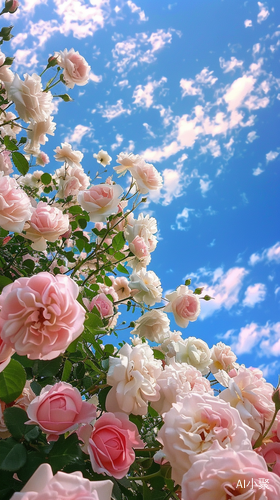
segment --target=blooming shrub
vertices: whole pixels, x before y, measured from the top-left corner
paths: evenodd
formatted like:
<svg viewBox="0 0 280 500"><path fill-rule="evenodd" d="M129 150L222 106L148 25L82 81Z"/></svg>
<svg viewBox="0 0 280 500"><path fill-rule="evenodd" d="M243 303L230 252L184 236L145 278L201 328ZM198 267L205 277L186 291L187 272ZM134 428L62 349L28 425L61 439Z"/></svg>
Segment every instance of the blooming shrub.
<svg viewBox="0 0 280 500"><path fill-rule="evenodd" d="M279 392L266 382L260 370L239 365L236 355L223 343L212 346L190 334L170 330L170 317L184 330L199 317L201 300L211 300L200 288L191 289L191 279L179 285L164 297L160 279L148 266L157 244L157 224L155 218L141 212L142 195L161 188L162 178L159 172L141 156L123 152L118 155L112 172L129 180L129 187L118 184L113 176L96 175L94 184L83 168L84 154L66 142L55 148L54 160L61 163L54 173L33 169L38 165L45 167L50 160L41 148L55 131L52 87L85 86L90 77L90 67L84 58L72 48L63 50L51 56L41 75L24 75L23 79L13 72L11 60L0 51L0 104L1 110L0 163L0 443L1 498L19 500L89 500L166 499L199 500L239 498L254 500L273 500L280 497L280 448ZM137 317L127 325L132 336L131 343L121 341L124 312L131 310ZM113 159L103 149L93 155L97 163L106 168ZM7 0L1 14L14 13L20 6L18 0ZM56 66L56 76L45 85L45 71ZM70 100L69 94L58 94L59 99ZM7 35L2 31L4 41L8 41L10 30ZM118 337L120 343L109 341Z"/></svg>

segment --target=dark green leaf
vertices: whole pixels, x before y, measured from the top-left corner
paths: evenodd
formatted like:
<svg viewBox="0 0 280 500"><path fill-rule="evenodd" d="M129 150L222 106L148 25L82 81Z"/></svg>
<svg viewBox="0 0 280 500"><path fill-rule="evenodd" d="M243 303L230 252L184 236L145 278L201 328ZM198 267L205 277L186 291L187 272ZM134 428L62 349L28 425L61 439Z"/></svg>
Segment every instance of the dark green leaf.
<svg viewBox="0 0 280 500"><path fill-rule="evenodd" d="M85 327L90 329L101 328L103 327L103 323L101 317L100 319L100 315L95 314L92 312L88 313L87 312L87 317L84 323Z"/></svg>
<svg viewBox="0 0 280 500"><path fill-rule="evenodd" d="M10 137L6 135L3 140L4 140L4 144L7 150L12 151L17 151L18 149L17 145L9 138Z"/></svg>
<svg viewBox="0 0 280 500"><path fill-rule="evenodd" d="M81 229L85 229L87 225L87 222L85 218L78 218L76 219L78 223L78 224Z"/></svg>
<svg viewBox="0 0 280 500"><path fill-rule="evenodd" d="M117 266L117 270L120 272L124 273L125 274L129 274L129 272L123 265L119 263Z"/></svg>
<svg viewBox="0 0 280 500"><path fill-rule="evenodd" d="M197 288L194 290L194 294L196 294L200 295L202 293L203 289L203 287L199 288Z"/></svg>
<svg viewBox="0 0 280 500"><path fill-rule="evenodd" d="M83 211L81 207L77 205L73 205L75 206L71 206L68 210L68 212L72 214L72 215L81 214Z"/></svg>
<svg viewBox="0 0 280 500"><path fill-rule="evenodd" d="M44 185L48 185L51 184L52 180L52 176L48 173L43 173L41 177L41 181Z"/></svg>
<svg viewBox="0 0 280 500"><path fill-rule="evenodd" d="M15 166L22 175L26 175L29 169L29 165L27 160L24 155L19 152L13 152L12 155L12 159L14 163Z"/></svg>
<svg viewBox="0 0 280 500"><path fill-rule="evenodd" d="M105 407L106 398L108 393L111 388L110 386L103 389L99 392L98 397L99 403L103 411L104 409L104 412L106 408Z"/></svg>
<svg viewBox="0 0 280 500"><path fill-rule="evenodd" d="M15 57L6 57L4 63L4 65L10 65L8 66L12 65L14 58Z"/></svg>
<svg viewBox="0 0 280 500"><path fill-rule="evenodd" d="M206 301L210 301L208 300L214 299L208 295L206 295L203 297L201 298L205 300Z"/></svg>
<svg viewBox="0 0 280 500"><path fill-rule="evenodd" d="M35 425L24 425L29 419L25 411L18 407L11 407L5 409L4 414L4 420L7 427L9 431L14 438L19 440L36 428L36 432L35 439L38 435L39 428ZM32 434L29 435L32 436Z"/></svg>
<svg viewBox="0 0 280 500"><path fill-rule="evenodd" d="M41 377L48 377L55 376L58 372L60 368L62 360L61 356L54 359L46 361L39 361L39 360L34 363L33 370L34 375Z"/></svg>
<svg viewBox="0 0 280 500"><path fill-rule="evenodd" d="M185 286L189 286L191 283L191 279L187 279L186 281L185 279Z"/></svg>
<svg viewBox="0 0 280 500"><path fill-rule="evenodd" d="M12 283L12 281L9 277L3 276L1 274L0 279L0 290L1 290L7 285L11 283Z"/></svg>
<svg viewBox="0 0 280 500"><path fill-rule="evenodd" d="M25 385L26 379L26 374L24 369L22 365L17 361L12 358L8 365L0 374L0 400L4 401L7 404L13 402L16 398L20 396L22 392Z"/></svg>
<svg viewBox="0 0 280 500"><path fill-rule="evenodd" d="M21 468L25 464L27 457L27 453L25 447L21 444L17 443L13 438L8 438L8 439L0 441L0 469L7 471L12 471L14 472Z"/></svg>
<svg viewBox="0 0 280 500"><path fill-rule="evenodd" d="M117 251L122 249L124 247L125 241L126 241L124 237L123 232L118 232L116 236L115 235L112 241L112 244L113 248Z"/></svg>
<svg viewBox="0 0 280 500"><path fill-rule="evenodd" d="M82 239L78 239L75 244L75 245L78 249L81 253L84 248L84 240Z"/></svg>
<svg viewBox="0 0 280 500"><path fill-rule="evenodd" d="M55 97L60 97L62 100L66 102L73 101L73 99L66 93L67 94L58 95Z"/></svg>
<svg viewBox="0 0 280 500"><path fill-rule="evenodd" d="M64 366L62 374L61 380L67 382L68 378L69 379L72 369L72 363L68 360L66 360L64 364Z"/></svg>
<svg viewBox="0 0 280 500"><path fill-rule="evenodd" d="M75 433L69 435L65 440L63 436L60 436L59 440L55 443L49 455L49 463L51 464L54 474L68 464L76 461L82 456L82 452L79 443L77 434Z"/></svg>

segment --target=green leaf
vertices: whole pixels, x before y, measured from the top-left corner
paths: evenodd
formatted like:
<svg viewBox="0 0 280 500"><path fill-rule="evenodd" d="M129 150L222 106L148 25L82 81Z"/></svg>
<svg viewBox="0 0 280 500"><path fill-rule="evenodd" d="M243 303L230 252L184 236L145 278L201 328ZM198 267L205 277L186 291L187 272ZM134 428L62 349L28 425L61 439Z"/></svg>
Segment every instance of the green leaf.
<svg viewBox="0 0 280 500"><path fill-rule="evenodd" d="M48 377L55 376L58 372L60 368L62 360L62 357L58 357L51 360L45 361L40 360L42 361L37 360L34 364L33 369L33 374L40 377Z"/></svg>
<svg viewBox="0 0 280 500"><path fill-rule="evenodd" d="M104 412L106 408L105 407L106 398L108 393L111 388L110 386L103 389L99 392L98 397L99 403L103 411L104 409Z"/></svg>
<svg viewBox="0 0 280 500"><path fill-rule="evenodd" d="M20 396L22 392L25 385L26 379L26 374L24 369L22 365L17 361L12 358L8 365L0 374L0 400L4 401L7 404L13 402L16 398Z"/></svg>
<svg viewBox="0 0 280 500"><path fill-rule="evenodd" d="M29 169L29 165L27 160L24 155L19 152L13 152L12 155L12 159L14 163L15 166L22 175L26 175Z"/></svg>
<svg viewBox="0 0 280 500"><path fill-rule="evenodd" d="M149 405L148 410L148 411L150 415L150 416L154 417L158 417L159 416L157 411L155 410Z"/></svg>
<svg viewBox="0 0 280 500"><path fill-rule="evenodd" d="M27 460L25 464L17 473L18 476L21 481L26 482L28 481L33 474L41 464L46 463L47 459L44 455L36 451L29 451L27 454Z"/></svg>
<svg viewBox="0 0 280 500"><path fill-rule="evenodd" d="M165 354L160 351L156 349L153 349L154 357L156 359L160 360L164 360L165 358Z"/></svg>
<svg viewBox="0 0 280 500"><path fill-rule="evenodd" d="M107 276L105 276L104 278L104 282L107 286L111 287L109 286L112 286L112 282L110 278Z"/></svg>
<svg viewBox="0 0 280 500"><path fill-rule="evenodd" d="M0 441L0 470L10 471L14 472L21 468L26 462L27 457L27 453L25 447L21 444L20 444L12 438L8 438L8 439Z"/></svg>
<svg viewBox="0 0 280 500"><path fill-rule="evenodd" d="M81 253L84 248L84 240L82 239L78 239L75 244L75 245L78 249Z"/></svg>
<svg viewBox="0 0 280 500"><path fill-rule="evenodd" d="M62 374L61 380L65 382L69 379L72 369L72 363L68 360L66 360L64 366Z"/></svg>
<svg viewBox="0 0 280 500"><path fill-rule="evenodd" d="M123 265L119 263L120 264L118 264L116 269L120 272L124 273L125 274L129 274L129 272Z"/></svg>
<svg viewBox="0 0 280 500"><path fill-rule="evenodd" d="M87 222L85 218L78 218L76 219L78 223L78 224L81 229L85 229L87 225Z"/></svg>
<svg viewBox="0 0 280 500"><path fill-rule="evenodd" d="M10 137L6 135L3 140L4 140L4 144L7 150L12 151L17 151L18 149L17 145L9 138Z"/></svg>
<svg viewBox="0 0 280 500"><path fill-rule="evenodd" d="M4 65L10 65L8 66L12 65L13 61L15 58L13 57L6 57L4 63Z"/></svg>
<svg viewBox="0 0 280 500"><path fill-rule="evenodd" d="M78 437L76 433L69 435L67 439L62 436L60 436L59 440L55 442L54 446L49 454L49 462L52 467L54 475L58 470L60 470L66 465L76 461L82 457L82 452L79 444Z"/></svg>
<svg viewBox="0 0 280 500"><path fill-rule="evenodd" d="M4 420L7 427L13 438L20 440L25 436L28 435L32 437L32 430L36 429L36 432L34 434L35 438L39 435L39 430L38 426L34 425L24 425L29 419L25 411L18 407L9 407L4 410Z"/></svg>
<svg viewBox="0 0 280 500"><path fill-rule="evenodd" d="M83 211L81 207L77 205L73 205L75 206L71 206L68 210L68 212L72 214L72 215L81 214Z"/></svg>
<svg viewBox="0 0 280 500"><path fill-rule="evenodd" d="M112 245L114 249L115 250L117 251L122 249L124 246L126 240L125 240L123 232L118 232L116 236L115 235L112 241Z"/></svg>
<svg viewBox="0 0 280 500"><path fill-rule="evenodd" d="M44 185L48 185L51 184L52 180L52 176L48 173L43 173L41 177L41 181Z"/></svg>
<svg viewBox="0 0 280 500"><path fill-rule="evenodd" d="M9 278L5 276L0 276L0 290L1 290L6 286L11 283L12 283L12 280Z"/></svg>
<svg viewBox="0 0 280 500"><path fill-rule="evenodd" d="M87 314L87 318L84 323L84 325L85 327L90 329L101 328L103 327L103 323L101 317L100 319L100 315L95 314L92 312L91 312Z"/></svg>

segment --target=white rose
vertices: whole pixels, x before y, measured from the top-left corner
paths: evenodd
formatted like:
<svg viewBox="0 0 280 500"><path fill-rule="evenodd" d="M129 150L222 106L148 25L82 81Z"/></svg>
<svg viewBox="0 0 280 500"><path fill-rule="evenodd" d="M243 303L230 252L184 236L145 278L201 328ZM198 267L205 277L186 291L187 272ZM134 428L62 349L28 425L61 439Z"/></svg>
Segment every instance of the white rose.
<svg viewBox="0 0 280 500"><path fill-rule="evenodd" d="M200 339L194 337L190 337L184 340L183 339L176 343L175 347L176 351L176 361L180 362L184 362L189 364L195 367L199 370L204 374L208 373L209 369L209 365L211 361L210 357L211 353L207 343Z"/></svg>
<svg viewBox="0 0 280 500"><path fill-rule="evenodd" d="M0 49L0 80L4 82L10 82L13 80L14 76L13 72L9 69L12 66L10 65L4 65L4 64L6 57L2 52Z"/></svg>
<svg viewBox="0 0 280 500"><path fill-rule="evenodd" d="M113 387L109 392L106 399L106 410L114 413L120 411L128 414L132 413L135 415L146 415L149 401L156 401L159 397L159 387L156 381L160 374L162 369L160 360L155 360L152 350L148 344L144 343L132 347L126 343L118 353L119 357L109 357L109 369L107 377L107 383Z"/></svg>
<svg viewBox="0 0 280 500"><path fill-rule="evenodd" d="M20 188L15 179L7 176L0 176L0 226L8 231L21 232L23 229L25 222L31 217L33 210L30 200L26 193Z"/></svg>
<svg viewBox="0 0 280 500"><path fill-rule="evenodd" d="M208 366L213 374L217 373L220 370L225 370L226 372L230 371L233 367L233 363L236 361L237 357L233 352L230 347L221 342L218 343L211 348L211 364Z"/></svg>
<svg viewBox="0 0 280 500"><path fill-rule="evenodd" d="M161 302L162 294L162 290L161 283L159 279L156 274L152 271L148 271L141 269L137 274L135 273L131 274L130 279L130 285L131 289L136 289L139 291L134 294L134 299L138 302L143 302L152 307L156 302Z"/></svg>
<svg viewBox="0 0 280 500"><path fill-rule="evenodd" d="M144 337L150 341L160 343L169 337L170 326L170 322L166 314L159 310L153 309L155 310L148 311L135 322L135 327L130 334L136 334L140 337Z"/></svg>
<svg viewBox="0 0 280 500"><path fill-rule="evenodd" d="M55 158L56 160L61 162L65 162L72 167L77 166L77 167L81 167L80 161L81 162L82 161L84 154L77 150L72 150L72 146L68 143L61 143L61 147L56 147L55 152Z"/></svg>
<svg viewBox="0 0 280 500"><path fill-rule="evenodd" d="M144 239L145 242L149 251L150 252L154 251L156 247L157 241L154 235L157 231L157 222L155 218L148 215L144 216L141 212L137 218L139 219L134 219L133 213L127 219L127 223L124 232L126 239L130 243L138 236Z"/></svg>
<svg viewBox="0 0 280 500"><path fill-rule="evenodd" d="M27 154L31 154L36 156L39 152L41 143L43 146L48 140L46 134L54 136L54 132L57 125L53 122L53 117L49 116L46 120L29 125L27 132L27 136L28 140L24 148L24 149Z"/></svg>
<svg viewBox="0 0 280 500"><path fill-rule="evenodd" d="M40 76L34 74L31 76L27 74L24 75L25 79L23 82L16 73L12 82L5 84L7 91L9 100L13 101L20 118L29 123L33 121L38 122L42 122L48 118L52 110L52 101L53 95L49 92L43 92L43 89Z"/></svg>
<svg viewBox="0 0 280 500"><path fill-rule="evenodd" d="M97 161L97 162L101 164L105 167L105 166L109 165L112 159L108 153L106 152L108 151L101 150L97 153L99 154L93 154L93 156Z"/></svg>

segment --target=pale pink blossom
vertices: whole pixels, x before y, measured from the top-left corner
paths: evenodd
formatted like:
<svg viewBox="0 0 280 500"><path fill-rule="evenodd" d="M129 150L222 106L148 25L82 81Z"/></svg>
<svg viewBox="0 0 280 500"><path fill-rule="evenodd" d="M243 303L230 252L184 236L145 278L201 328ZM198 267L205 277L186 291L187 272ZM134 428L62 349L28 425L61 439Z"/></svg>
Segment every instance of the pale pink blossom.
<svg viewBox="0 0 280 500"><path fill-rule="evenodd" d="M165 339L169 338L170 326L170 322L168 316L160 310L154 309L145 313L137 319L135 323L135 328L131 332L131 334L136 334L140 337L144 337L150 341L159 343L164 342Z"/></svg>
<svg viewBox="0 0 280 500"><path fill-rule="evenodd" d="M106 399L106 410L114 413L120 411L128 414L132 413L136 415L146 415L149 401L154 401L159 399L159 387L156 381L161 372L161 362L155 359L152 350L148 344L143 343L132 347L126 344L119 349L118 357L109 357L109 369L107 377L107 383L113 387L109 392Z"/></svg>
<svg viewBox="0 0 280 500"><path fill-rule="evenodd" d="M53 276L46 272L41 272L29 278L20 278L3 288L0 298L0 336L4 342L21 356L26 356L30 359L38 359L49 360L54 358L66 350L70 343L82 333L84 327L85 311L76 299L79 292L78 286L71 278L65 275L59 275Z"/></svg>
<svg viewBox="0 0 280 500"><path fill-rule="evenodd" d="M57 195L61 198L66 198L71 195L71 196L75 196L81 191L87 189L90 184L90 177L86 175L82 168L77 166L73 167L67 166L67 168L62 167L62 169L57 170L55 174L59 181L58 191Z"/></svg>
<svg viewBox="0 0 280 500"><path fill-rule="evenodd" d="M97 161L97 162L101 164L105 167L111 163L112 157L106 152L108 151L101 150L97 153L99 154L93 154L93 156Z"/></svg>
<svg viewBox="0 0 280 500"><path fill-rule="evenodd" d="M47 154L42 151L40 151L36 156L36 165L42 166L42 167L49 163L50 161L50 160Z"/></svg>
<svg viewBox="0 0 280 500"><path fill-rule="evenodd" d="M242 421L255 430L252 442L255 442L264 429L268 427L274 414L275 406L272 400L272 395L274 390L272 385L266 382L264 378L259 376L261 372L240 366L236 375L229 380L229 387L219 394L219 398L228 402L239 411Z"/></svg>
<svg viewBox="0 0 280 500"><path fill-rule="evenodd" d="M30 420L25 423L38 425L47 436L48 441L56 441L60 435L66 432L77 428L79 424L85 423L90 423L96 416L96 407L90 403L83 401L80 392L70 384L65 382L59 382L52 386L50 385L45 386L41 391L40 395L36 397L30 404L27 409L27 413Z"/></svg>
<svg viewBox="0 0 280 500"><path fill-rule="evenodd" d="M135 460L135 454L132 448L143 448L144 444L141 440L136 425L130 422L128 416L122 413L103 413L103 415L97 419L91 432L86 441L88 441L87 451L89 454L93 470L97 473L110 475L117 479L123 478L128 472L130 467ZM81 429L80 437L83 437L83 433L89 429Z"/></svg>
<svg viewBox="0 0 280 500"><path fill-rule="evenodd" d="M0 119L0 133L2 138L3 138L7 135L12 138L15 139L18 133L19 133L23 130L22 129L15 120L16 116L13 112L9 111L8 112L2 113L1 112Z"/></svg>
<svg viewBox="0 0 280 500"><path fill-rule="evenodd" d="M30 124L27 130L27 142L23 150L28 154L37 156L40 151L40 145L45 145L48 139L46 134L54 136L54 132L56 128L56 124L53 121L53 116L48 116L46 120L35 123Z"/></svg>
<svg viewBox="0 0 280 500"><path fill-rule="evenodd" d="M46 203L47 202L40 201L37 206L28 222L29 227L26 230L26 237L32 241L32 248L39 251L44 251L47 247L46 241L55 242L69 229L69 214L63 214L61 210Z"/></svg>
<svg viewBox="0 0 280 500"><path fill-rule="evenodd" d="M218 343L211 348L211 363L209 366L209 368L214 375L219 370L223 370L229 372L233 368L233 364L237 358L233 352L230 347L221 342Z"/></svg>
<svg viewBox="0 0 280 500"><path fill-rule="evenodd" d="M192 465L188 472L184 474L182 482L182 500L227 500L231 499L250 500L275 500L280 497L280 478L275 474L268 471L264 459L252 450L235 450L230 448L225 449L216 441L209 450L200 455L197 455L192 458ZM262 482L266 485L262 487Z"/></svg>
<svg viewBox="0 0 280 500"><path fill-rule="evenodd" d="M202 376L201 372L192 366L185 363L176 363L174 358L172 358L169 363L165 365L163 370L157 380L157 382L160 387L160 399L151 403L151 406L161 415L171 409L173 403L175 403L178 397L192 391L198 393L202 393L206 392L213 395L213 389L211 388L209 380Z"/></svg>
<svg viewBox="0 0 280 500"><path fill-rule="evenodd" d="M72 167L81 167L81 162L84 156L81 152L77 150L73 150L71 145L70 144L65 142L61 144L61 147L57 146L55 150L53 151L56 153L54 157L55 157L56 161L65 162Z"/></svg>
<svg viewBox="0 0 280 500"><path fill-rule="evenodd" d="M40 76L34 74L31 76L27 74L24 75L24 80L23 82L16 73L13 80L11 83L6 82L5 84L9 99L13 101L19 116L23 120L28 123L33 122L41 122L48 119L51 113L52 107L52 94L49 92L43 92L43 89Z"/></svg>
<svg viewBox="0 0 280 500"><path fill-rule="evenodd" d="M119 154L117 158L117 162L121 164L113 168L118 174L123 175L125 174L127 170L128 170L132 171L136 164L142 163L144 162L143 158L139 155L134 155L131 153L123 153L123 152Z"/></svg>
<svg viewBox="0 0 280 500"><path fill-rule="evenodd" d="M105 222L108 216L118 212L119 198L123 192L122 186L116 184L112 185L104 184L99 184L101 185L93 186L85 191L79 192L78 197L78 201L84 210L86 210L88 213L92 222Z"/></svg>
<svg viewBox="0 0 280 500"><path fill-rule="evenodd" d="M87 84L89 79L90 67L84 58L76 50L75 52L73 48L68 51L66 48L63 52L61 50L59 57L59 64L63 69L63 76L65 83L67 87L72 89L75 84L79 86L83 86Z"/></svg>
<svg viewBox="0 0 280 500"><path fill-rule="evenodd" d="M132 212L126 219L126 225L124 230L124 234L126 239L130 243L138 236L144 239L146 245L149 252L153 252L156 248L157 242L155 235L157 232L157 223L155 218L148 215L145 216L141 213L139 214L138 219L134 219Z"/></svg>
<svg viewBox="0 0 280 500"><path fill-rule="evenodd" d="M4 151L0 151L0 172L3 172L3 175L9 175L13 172L13 168L10 157L10 153L6 150L2 150Z"/></svg>
<svg viewBox="0 0 280 500"><path fill-rule="evenodd" d="M213 395L205 393L196 393L192 391L179 398L169 411L163 415L164 424L158 433L157 439L163 446L163 451L172 468L171 475L176 484L181 484L183 476L191 467L191 457L199 454L203 454L210 448L214 441L218 441L223 448L231 448L235 450L239 450L252 449L251 441L252 431L248 426L244 425L237 410L233 408L227 403L223 402Z"/></svg>
<svg viewBox="0 0 280 500"><path fill-rule="evenodd" d="M90 311L95 307L97 308L100 314L101 318L106 318L112 316L114 313L114 309L113 304L109 298L104 294L106 293L100 293L94 297L93 298L88 304L88 310Z"/></svg>
<svg viewBox="0 0 280 500"><path fill-rule="evenodd" d="M7 176L0 176L0 226L8 231L21 232L23 229L25 222L31 217L33 210L30 200L26 193L20 188L15 179Z"/></svg>
<svg viewBox="0 0 280 500"><path fill-rule="evenodd" d="M133 170L131 171L132 175L136 182L137 188L141 194L146 194L152 190L159 190L162 186L163 182L162 177L155 167L151 164L145 163L141 164L137 164Z"/></svg>
<svg viewBox="0 0 280 500"><path fill-rule="evenodd" d="M10 82L13 80L14 76L13 72L10 69L11 65L6 65L4 64L6 57L0 48L0 80L3 82Z"/></svg>
<svg viewBox="0 0 280 500"><path fill-rule="evenodd" d="M199 297L190 290L184 285L180 285L177 290L171 293L166 295L166 299L170 301L165 307L165 312L173 312L175 321L180 327L184 328L187 327L190 321L194 321L198 318L200 311L200 302Z"/></svg>
<svg viewBox="0 0 280 500"><path fill-rule="evenodd" d="M118 301L123 301L127 299L131 296L131 289L130 289L128 280L124 276L122 277L116 277L114 280L112 285L114 289L118 296Z"/></svg>
<svg viewBox="0 0 280 500"><path fill-rule="evenodd" d="M13 494L12 500L86 500L111 500L113 484L110 480L96 481L91 481L83 477L80 471L69 473L57 472L54 476L50 465L46 463L39 466L21 491Z"/></svg>
<svg viewBox="0 0 280 500"><path fill-rule="evenodd" d="M140 260L144 258L149 256L149 251L144 239L144 238L141 237L137 235L129 245L129 247L132 253Z"/></svg>

